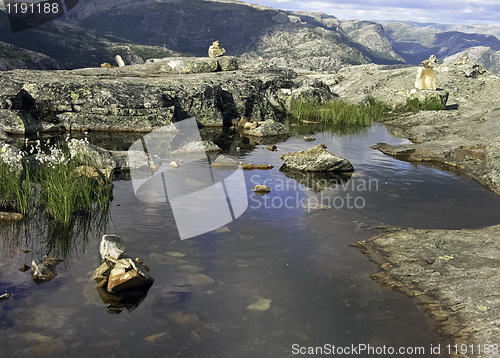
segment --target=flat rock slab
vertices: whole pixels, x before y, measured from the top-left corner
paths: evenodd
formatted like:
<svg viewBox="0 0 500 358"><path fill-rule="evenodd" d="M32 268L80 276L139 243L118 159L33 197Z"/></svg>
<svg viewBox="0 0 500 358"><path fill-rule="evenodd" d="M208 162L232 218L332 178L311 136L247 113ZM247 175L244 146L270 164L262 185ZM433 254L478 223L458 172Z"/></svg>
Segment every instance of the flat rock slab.
<svg viewBox="0 0 500 358"><path fill-rule="evenodd" d="M354 171L354 168L350 162L346 159L338 157L327 151L325 145L318 145L308 150L284 154L280 157L284 162L284 166L291 169L308 172L350 172Z"/></svg>
<svg viewBox="0 0 500 358"><path fill-rule="evenodd" d="M498 319L500 308L500 298L498 291L500 284L500 225L477 230L428 230L398 229L381 234L369 240L358 243L361 250L380 266L380 271L372 277L383 284L416 298L426 307L442 333L454 339L457 344L483 344L487 342L497 343L500 332L500 323ZM485 354L481 357L499 357ZM477 357L470 354L463 357Z"/></svg>

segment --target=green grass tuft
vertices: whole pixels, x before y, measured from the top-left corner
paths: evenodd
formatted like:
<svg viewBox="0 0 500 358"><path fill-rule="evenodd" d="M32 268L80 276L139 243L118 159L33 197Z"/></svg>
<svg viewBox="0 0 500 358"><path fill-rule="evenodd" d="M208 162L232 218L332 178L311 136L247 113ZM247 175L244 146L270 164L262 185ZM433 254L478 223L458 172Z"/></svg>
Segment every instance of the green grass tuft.
<svg viewBox="0 0 500 358"><path fill-rule="evenodd" d="M371 97L363 104L359 104L351 103L339 100L332 100L319 103L315 100L301 99L292 101L289 113L294 118L300 120L324 122L331 125L348 127L351 126L367 126L389 113L389 106L382 102Z"/></svg>
<svg viewBox="0 0 500 358"><path fill-rule="evenodd" d="M446 105L443 105L440 99L435 97L431 97L424 101L420 100L417 98L407 98L406 105L405 107L406 111L414 112L415 113L421 111L444 110Z"/></svg>
<svg viewBox="0 0 500 358"><path fill-rule="evenodd" d="M100 211L106 211L112 198L111 181L103 176L95 177L84 175L75 168L84 164L90 166L93 159L82 156L73 156L68 152L54 146L44 149L39 142L36 147L31 149L30 153L22 153L7 145L3 147L0 156L0 208L17 211L25 215L33 214L37 209L45 210L50 219L67 226L79 215L87 215Z"/></svg>

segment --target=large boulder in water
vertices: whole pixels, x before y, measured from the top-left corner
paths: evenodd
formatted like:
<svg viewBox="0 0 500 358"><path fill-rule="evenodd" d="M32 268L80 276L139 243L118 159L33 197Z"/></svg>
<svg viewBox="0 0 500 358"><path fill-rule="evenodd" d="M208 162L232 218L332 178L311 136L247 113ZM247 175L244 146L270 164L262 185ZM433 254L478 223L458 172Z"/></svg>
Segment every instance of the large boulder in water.
<svg viewBox="0 0 500 358"><path fill-rule="evenodd" d="M326 146L321 144L310 149L309 150L289 153L282 155L281 158L284 162L284 166L291 169L308 172L350 172L354 171L354 168L348 160L334 155L326 150Z"/></svg>

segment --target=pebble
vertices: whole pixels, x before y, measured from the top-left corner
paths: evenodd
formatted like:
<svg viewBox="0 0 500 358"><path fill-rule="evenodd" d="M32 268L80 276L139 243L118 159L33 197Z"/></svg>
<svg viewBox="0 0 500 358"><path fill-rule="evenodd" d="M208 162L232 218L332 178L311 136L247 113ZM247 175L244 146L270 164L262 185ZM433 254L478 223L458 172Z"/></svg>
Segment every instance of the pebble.
<svg viewBox="0 0 500 358"><path fill-rule="evenodd" d="M256 185L253 190L254 190L254 192L263 194L268 193L271 191L271 188L267 186L263 185Z"/></svg>
<svg viewBox="0 0 500 358"><path fill-rule="evenodd" d="M211 285L215 283L214 279L206 275L202 274L196 274L192 275L188 275L188 283L195 287L200 286L204 286Z"/></svg>

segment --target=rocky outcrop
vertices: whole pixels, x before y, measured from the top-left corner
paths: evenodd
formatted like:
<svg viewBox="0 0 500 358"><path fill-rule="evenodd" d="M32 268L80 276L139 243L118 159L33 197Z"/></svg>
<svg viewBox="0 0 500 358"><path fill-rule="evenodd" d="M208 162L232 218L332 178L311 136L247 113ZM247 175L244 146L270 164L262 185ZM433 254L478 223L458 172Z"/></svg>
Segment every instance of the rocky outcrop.
<svg viewBox="0 0 500 358"><path fill-rule="evenodd" d="M283 166L290 169L307 172L350 172L354 171L354 168L348 160L336 156L327 151L325 145L318 145L308 150L285 154L280 157L284 162Z"/></svg>
<svg viewBox="0 0 500 358"><path fill-rule="evenodd" d="M209 58L193 57L169 57L158 59L148 59L145 63L156 63L162 65L158 68L164 73L175 73L182 74L205 73L221 71L236 71L239 67L238 58L230 56L226 56L224 57Z"/></svg>
<svg viewBox="0 0 500 358"><path fill-rule="evenodd" d="M379 271L371 277L383 284L417 299L435 321L439 331L460 344L477 344L481 342L495 341L498 337L499 325L497 312L500 307L500 301L496 290L500 283L500 250L498 238L500 234L500 225L478 230L407 230L399 229L387 232L357 244L362 251L380 267ZM495 358L497 350L483 356ZM468 358L474 354L467 354Z"/></svg>
<svg viewBox="0 0 500 358"><path fill-rule="evenodd" d="M43 54L25 49L0 41L0 71L18 69L38 69L42 70L59 69L60 67L57 61Z"/></svg>
<svg viewBox="0 0 500 358"><path fill-rule="evenodd" d="M484 70L476 76L470 76L463 69L472 69L473 64L459 65L455 61L444 63L435 67L438 85L450 93L447 103L448 110L434 111L422 111L418 113L401 115L386 119L384 122L401 130L414 143L393 148L385 146L378 148L391 155L395 150L403 154L398 156L410 161L425 162L438 162L467 174L492 191L500 194L500 146L497 139L500 128L500 113L496 94L500 92L500 78ZM384 101L391 101L397 108L398 104L405 103L409 91L414 85L415 67L390 68L385 66L365 65L345 68L337 74L331 88L342 97L362 100L368 93ZM333 76L317 76L325 82L331 81Z"/></svg>
<svg viewBox="0 0 500 358"><path fill-rule="evenodd" d="M0 72L0 107L1 129L8 133L21 134L55 130L134 131L149 131L193 116L203 126L230 126L243 115L253 120L281 119L285 116L289 99L293 92L301 87L303 80L292 71L226 71L215 73L201 73L194 75L172 73L170 65L160 62L111 69L103 68L93 68L70 71L32 73L24 71ZM333 96L328 87L314 88L317 93L321 92L325 98ZM207 61L221 61L206 58Z"/></svg>
<svg viewBox="0 0 500 358"><path fill-rule="evenodd" d="M374 22L366 21L343 21L340 25L342 29L352 41L362 46L361 49L367 57L369 57L373 62L382 64L405 63L405 59L395 52L382 25Z"/></svg>
<svg viewBox="0 0 500 358"><path fill-rule="evenodd" d="M449 92L442 89L433 90L423 89L411 89L407 98L410 100L415 100L419 102L424 107L429 104L440 105L443 107L439 109L445 109L449 95Z"/></svg>
<svg viewBox="0 0 500 358"><path fill-rule="evenodd" d="M120 55L127 64L142 64L146 59L155 57L180 56L180 53L161 46L154 46L163 43L160 42L150 46L145 44L135 43L112 36L108 36L62 21L52 21L27 31L23 31L13 34L9 26L9 21L5 13L0 12L0 41L10 45L0 46L0 63L10 66L1 69L7 70L24 68L29 69L72 69L86 67L96 67L103 63L114 63L115 55ZM72 10L67 14L73 14ZM11 48L6 46L16 46Z"/></svg>
<svg viewBox="0 0 500 358"><path fill-rule="evenodd" d="M468 73L470 77L478 74L478 71L472 68L474 64L479 65L487 69L496 75L500 75L500 50L494 50L488 47L482 46L476 46L448 57L443 61L449 62L458 61L461 57L466 56L469 58L469 63L465 63L461 64L464 68L464 72Z"/></svg>

